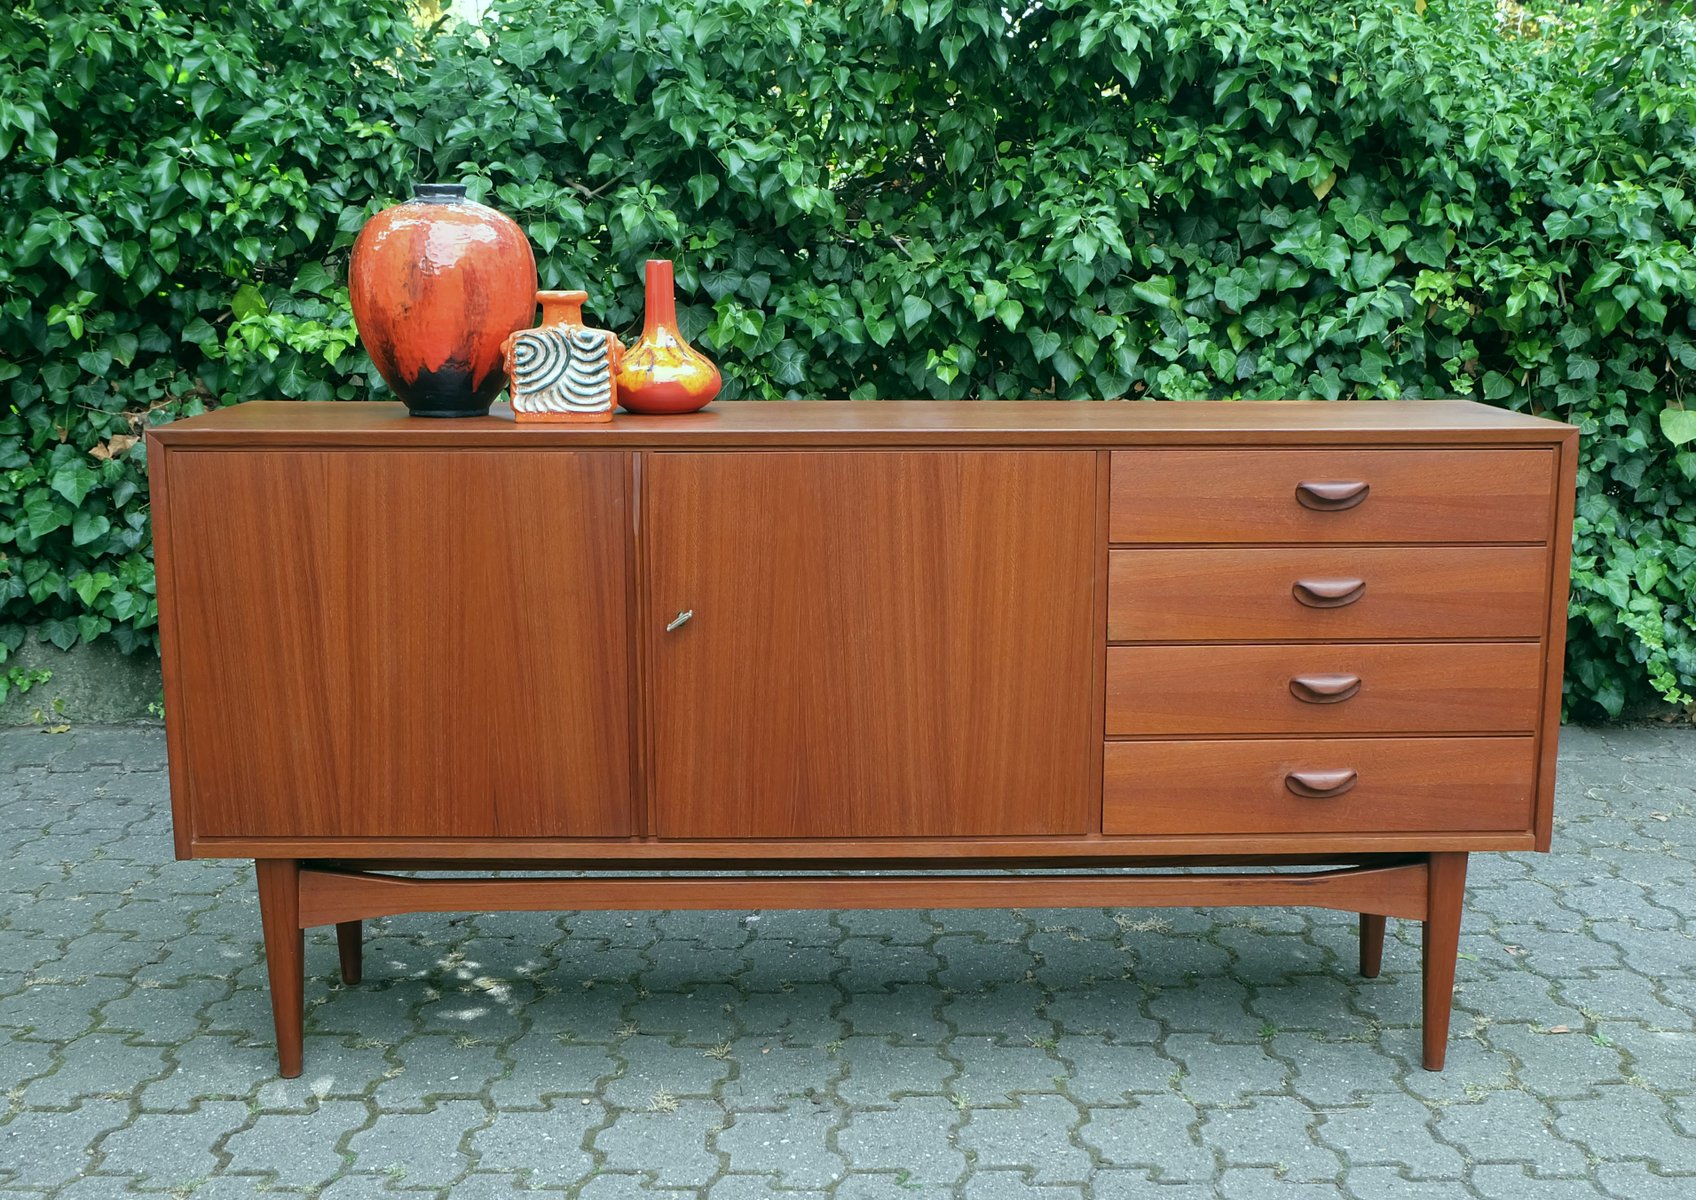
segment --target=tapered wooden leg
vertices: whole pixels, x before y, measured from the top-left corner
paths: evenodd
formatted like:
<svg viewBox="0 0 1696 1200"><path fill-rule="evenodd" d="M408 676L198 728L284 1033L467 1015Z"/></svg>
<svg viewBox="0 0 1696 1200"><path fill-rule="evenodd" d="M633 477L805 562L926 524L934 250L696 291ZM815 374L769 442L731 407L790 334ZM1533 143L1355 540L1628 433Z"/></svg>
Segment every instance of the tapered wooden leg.
<svg viewBox="0 0 1696 1200"><path fill-rule="evenodd" d="M1386 926L1386 916L1363 913L1360 917L1359 969L1364 978L1376 978L1380 974Z"/></svg>
<svg viewBox="0 0 1696 1200"><path fill-rule="evenodd" d="M341 972L344 983L350 985L358 984L362 977L362 922L357 920L336 923L336 932Z"/></svg>
<svg viewBox="0 0 1696 1200"><path fill-rule="evenodd" d="M1423 1066L1430 1071L1440 1071L1445 1063L1468 857L1466 853L1445 852L1429 854L1427 914L1423 929Z"/></svg>
<svg viewBox="0 0 1696 1200"><path fill-rule="evenodd" d="M304 932L300 925L299 864L297 860L256 860L256 869L280 1074L287 1079L299 1076L302 1070L304 968Z"/></svg>

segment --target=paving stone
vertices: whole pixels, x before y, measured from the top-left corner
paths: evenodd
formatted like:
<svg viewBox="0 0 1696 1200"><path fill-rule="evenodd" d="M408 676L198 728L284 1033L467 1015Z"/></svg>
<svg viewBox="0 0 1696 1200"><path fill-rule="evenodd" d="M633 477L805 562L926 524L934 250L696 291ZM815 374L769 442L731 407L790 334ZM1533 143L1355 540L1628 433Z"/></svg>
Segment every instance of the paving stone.
<svg viewBox="0 0 1696 1200"><path fill-rule="evenodd" d="M1130 1106L1119 1108L1093 1108L1086 1111L1087 1120L1078 1133L1079 1142L1095 1151L1103 1166L1137 1168L1150 1172L1155 1182L1201 1182L1211 1179L1215 1170L1215 1155L1199 1138L1200 1114L1189 1100L1175 1096L1137 1097Z"/></svg>
<svg viewBox="0 0 1696 1200"><path fill-rule="evenodd" d="M630 1008L629 1017L645 1035L660 1035L676 1038L693 1045L712 1045L737 1034L739 992L728 983L698 984L681 993L654 992L637 1000Z"/></svg>
<svg viewBox="0 0 1696 1200"><path fill-rule="evenodd" d="M976 1167L1013 1167L1025 1172L1031 1183L1084 1183L1090 1174L1091 1160L1088 1153L1072 1142L1072 1131L1082 1118L1076 1106L1063 1096L1021 1096L1016 1106L1009 1108L972 1108L967 1123L959 1130L958 1145L974 1155Z"/></svg>
<svg viewBox="0 0 1696 1200"><path fill-rule="evenodd" d="M1035 971L1036 977L1047 986L1060 990L1087 987L1098 981L1123 978L1133 965L1134 957L1107 935L1090 937L1073 930L1042 931L1032 936L1029 943L1041 960Z"/></svg>
<svg viewBox="0 0 1696 1200"><path fill-rule="evenodd" d="M833 946L845 936L844 931L835 921L836 914L828 910L774 910L747 914L742 918L741 926L757 936L758 941L778 944L791 943L800 946Z"/></svg>
<svg viewBox="0 0 1696 1200"><path fill-rule="evenodd" d="M472 1135L471 1146L478 1171L519 1172L526 1185L533 1183L543 1187L563 1188L576 1185L595 1169L595 1161L585 1146L591 1131L607 1122L607 1110L597 1102L583 1104L567 1098L552 1101L547 1109L534 1111L497 1111L485 1127Z"/></svg>
<svg viewBox="0 0 1696 1200"><path fill-rule="evenodd" d="M255 1095L260 1087L276 1079L276 1060L274 1046L243 1043L229 1036L196 1035L167 1050L166 1056L172 1068L168 1074L143 1086L138 1094L141 1105L148 1110L188 1111L202 1099L244 1099Z"/></svg>
<svg viewBox="0 0 1696 1200"><path fill-rule="evenodd" d="M855 992L925 983L940 970L941 962L927 946L888 942L879 939L850 937L841 942L836 952L846 961L836 977L839 984Z"/></svg>
<svg viewBox="0 0 1696 1200"><path fill-rule="evenodd" d="M1329 1200L1337 1195L1337 1185L1327 1182L1300 1181L1292 1180L1276 1169L1229 1166L1222 1172L1217 1183L1217 1194L1221 1200L1258 1200L1275 1197L1281 1200Z"/></svg>
<svg viewBox="0 0 1696 1200"><path fill-rule="evenodd" d="M1633 1024L1604 1022L1597 1026L1597 1032L1606 1038L1612 1046L1630 1056L1630 1073L1653 1090L1663 1091L1688 1089L1696 1078L1696 1032L1689 1029L1676 1030L1648 1029Z"/></svg>
<svg viewBox="0 0 1696 1200"><path fill-rule="evenodd" d="M1065 1090L1074 1099L1084 1104L1121 1104L1136 1095L1164 1093L1171 1090L1171 1077L1178 1068L1175 1062L1162 1056L1156 1038L1144 1043L1128 1044L1102 1037L1063 1036L1055 1040L1054 1054L1066 1067Z"/></svg>
<svg viewBox="0 0 1696 1200"><path fill-rule="evenodd" d="M1341 1179L1344 1160L1334 1151L1318 1143L1314 1137L1321 1119L1306 1106L1286 1096L1255 1097L1243 1105L1208 1109L1201 1134L1209 1144L1217 1146L1227 1163L1251 1167L1264 1167L1274 1171L1278 1179L1298 1183Z"/></svg>
<svg viewBox="0 0 1696 1200"><path fill-rule="evenodd" d="M1061 1032L1076 1035L1107 1034L1119 1042L1148 1044L1158 1040L1162 1026L1143 1012L1145 995L1141 986L1133 979L1110 979L1083 989L1060 990L1045 1006L1045 1014L1057 1024Z"/></svg>
<svg viewBox="0 0 1696 1200"><path fill-rule="evenodd" d="M752 930L761 923L758 915L735 911L680 910L652 914L655 933L660 940L689 940L704 946L727 947L740 947L750 939Z"/></svg>
<svg viewBox="0 0 1696 1200"><path fill-rule="evenodd" d="M1317 1108L1350 1105L1400 1091L1401 1064L1393 1057L1381 1052L1372 1037L1362 1034L1339 1038L1305 1032L1279 1032L1268 1040L1269 1051L1277 1059L1294 1065L1295 1077L1289 1087L1294 1094Z"/></svg>
<svg viewBox="0 0 1696 1200"><path fill-rule="evenodd" d="M390 1180L409 1188L425 1186L447 1186L466 1172L471 1163L461 1144L469 1141L469 1132L486 1124L490 1113L480 1100L441 1100L425 1113L384 1113L381 1121L353 1135L347 1144L357 1170L385 1172Z"/></svg>
<svg viewBox="0 0 1696 1200"><path fill-rule="evenodd" d="M1019 981L942 996L939 1010L943 1019L954 1032L961 1034L1015 1038L1053 1038L1059 1031L1057 1023L1042 1012L1044 995L1035 985Z"/></svg>
<svg viewBox="0 0 1696 1200"><path fill-rule="evenodd" d="M954 1130L964 1117L950 1102L940 1097L912 1096L901 1099L887 1109L851 1111L846 1127L838 1134L837 1144L854 1169L872 1168L907 1173L912 1182L926 1188L956 1185L966 1172L966 1160L954 1144Z"/></svg>
<svg viewBox="0 0 1696 1200"><path fill-rule="evenodd" d="M129 1098L145 1083L166 1073L168 1067L160 1047L129 1045L117 1034L91 1034L71 1042L59 1053L57 1066L49 1073L33 1080L23 1089L22 1100L27 1107L68 1107L82 1097Z"/></svg>
<svg viewBox="0 0 1696 1200"><path fill-rule="evenodd" d="M907 984L884 990L875 988L862 992L851 992L837 1014L853 1034L897 1037L907 1041L934 1042L946 1037L949 1031L936 1016L939 996L935 989L927 986Z"/></svg>
<svg viewBox="0 0 1696 1200"><path fill-rule="evenodd" d="M911 1200L916 1196L940 1196L952 1194L946 1186L928 1185L915 1177L911 1171L903 1169L894 1171L857 1173L851 1174L838 1185L832 1200Z"/></svg>
<svg viewBox="0 0 1696 1200"><path fill-rule="evenodd" d="M498 1109L541 1107L549 1097L562 1095L579 1096L592 1095L627 1066L610 1045L563 1040L560 1035L535 1028L516 1041L494 1051L496 1059L510 1060L510 1070L490 1084L485 1092ZM421 1057L417 1070L427 1078L431 1063Z"/></svg>
<svg viewBox="0 0 1696 1200"><path fill-rule="evenodd" d="M1212 1185L1155 1183L1150 1172L1119 1170L1101 1170L1094 1176L1093 1195L1096 1200L1218 1200L1218 1193Z"/></svg>
<svg viewBox="0 0 1696 1200"><path fill-rule="evenodd" d="M533 1198L547 1193L525 1186L519 1173L499 1173L477 1172L466 1176L455 1183L448 1194L455 1200L517 1200L521 1197ZM319 1200L333 1200L327 1191Z"/></svg>
<svg viewBox="0 0 1696 1200"><path fill-rule="evenodd" d="M831 1146L831 1136L842 1124L842 1112L826 1105L802 1101L777 1111L736 1113L729 1126L716 1133L713 1147L740 1171L770 1174L781 1188L818 1192L830 1186L846 1173L847 1159ZM716 1186L710 1194L716 1198L722 1193Z"/></svg>
<svg viewBox="0 0 1696 1200"><path fill-rule="evenodd" d="M1435 1138L1435 1115L1427 1105L1402 1092L1371 1096L1367 1104L1353 1108L1326 1108L1316 1132L1319 1141L1341 1154L1350 1167L1384 1165L1402 1168L1419 1178L1459 1178L1464 1174L1465 1160L1456 1149Z"/></svg>
<svg viewBox="0 0 1696 1200"><path fill-rule="evenodd" d="M1442 1109L1437 1124L1438 1135L1475 1161L1535 1164L1540 1173L1576 1175L1585 1169L1584 1154L1576 1145L1543 1135L1553 1129L1553 1113L1548 1105L1536 1098L1521 1092L1493 1092L1471 1102L1452 1103Z"/></svg>
<svg viewBox="0 0 1696 1200"><path fill-rule="evenodd" d="M710 1181L719 1169L718 1157L708 1148L712 1136L725 1122L723 1111L717 1104L702 1100L681 1100L669 1111L618 1111L610 1125L592 1135L593 1148L601 1155L603 1169L615 1172L645 1172L661 1187L699 1187Z"/></svg>
<svg viewBox="0 0 1696 1200"><path fill-rule="evenodd" d="M386 1063L372 1063L368 1071L382 1079L371 1095L382 1112L418 1111L437 1099L487 1096L511 1066L501 1046L483 1043L464 1043L437 1035L418 1035L389 1048L372 1047L383 1059L398 1064L394 1071L385 1070ZM316 1067L319 1056L313 1055L313 1063Z"/></svg>
<svg viewBox="0 0 1696 1200"><path fill-rule="evenodd" d="M326 1184L344 1169L344 1160L337 1147L343 1136L365 1125L373 1116L364 1103L333 1100L301 1113L261 1113L249 1127L229 1137L224 1147L231 1157L226 1170L240 1173L263 1174L268 1180L286 1187L306 1188Z"/></svg>
<svg viewBox="0 0 1696 1200"><path fill-rule="evenodd" d="M986 1170L978 1169L969 1177L961 1194L965 1200L1083 1200L1087 1192L1083 1185L1034 1185L1028 1181L1028 1174L1025 1170L1009 1169Z"/></svg>
<svg viewBox="0 0 1696 1200"><path fill-rule="evenodd" d="M787 1044L823 1045L847 1035L847 1023L835 1014L835 1009L842 1001L842 992L832 984L802 984L792 985L786 990L748 995L737 1002L728 1018L740 1034L755 1038L778 1039ZM735 1036L727 1032L725 1038Z"/></svg>
<svg viewBox="0 0 1696 1200"><path fill-rule="evenodd" d="M113 1197L141 1194L136 1177L119 1172L97 1172L79 1177L53 1192L53 1200L109 1200ZM28 1195L38 1197L43 1193L14 1191L0 1188L0 1196L8 1200ZM207 1181L195 1180L192 1185L197 1186ZM161 1193L153 1192L156 1197Z"/></svg>
<svg viewBox="0 0 1696 1200"><path fill-rule="evenodd" d="M1597 1183L1606 1194L1631 1200L1687 1200L1696 1186L1696 1175L1685 1173L1674 1176L1657 1172L1645 1163L1629 1162L1603 1162L1596 1165L1595 1172Z"/></svg>
<svg viewBox="0 0 1696 1200"><path fill-rule="evenodd" d="M1351 1166L1347 1179L1348 1191L1358 1200L1452 1200L1465 1194L1463 1184L1456 1178L1423 1181L1410 1179L1402 1168L1365 1166ZM1529 1191L1524 1194L1528 1198L1536 1194Z"/></svg>
<svg viewBox="0 0 1696 1200"><path fill-rule="evenodd" d="M835 1097L835 1088L845 1075L847 1065L840 1044L832 1043L822 1046L792 1045L761 1039L745 1039L729 1044L729 1059L733 1073L716 1090L717 1099L731 1111L781 1108L791 1100Z"/></svg>
<svg viewBox="0 0 1696 1200"><path fill-rule="evenodd" d="M1053 1051L1056 1043L1052 1038L1035 1045L1025 1040L1004 1042L994 1039L956 1037L949 1044L948 1051L960 1064L960 1070L953 1082L955 1092L977 1104L1007 1104L1019 1093L1052 1093L1062 1085L1068 1073L1066 1065Z"/></svg>
<svg viewBox="0 0 1696 1200"><path fill-rule="evenodd" d="M676 1097L712 1095L720 1083L730 1075L732 1068L726 1059L709 1056L698 1047L676 1044L665 1038L639 1034L623 1042L617 1053L628 1065L626 1071L605 1083L599 1090L601 1096L612 1105L627 1108L642 1108L660 1093Z"/></svg>
<svg viewBox="0 0 1696 1200"><path fill-rule="evenodd" d="M209 1101L186 1113L146 1113L136 1116L129 1124L107 1135L100 1143L100 1171L121 1173L135 1177L144 1188L155 1189L184 1187L213 1175L220 1164L214 1148L228 1135L242 1128L250 1118L247 1104L231 1101Z"/></svg>
<svg viewBox="0 0 1696 1200"><path fill-rule="evenodd" d="M953 1091L960 1064L945 1055L943 1047L936 1045L911 1045L880 1037L852 1037L843 1041L839 1054L845 1074L835 1091L845 1103L857 1107L882 1107L896 1104L903 1097L913 1095L943 1095Z"/></svg>
<svg viewBox="0 0 1696 1200"><path fill-rule="evenodd" d="M941 963L936 977L938 984L964 992L972 992L1009 980L1021 979L1035 968L1036 960L1031 948L1023 939L991 939L979 934L951 933L939 937L934 944L934 951Z"/></svg>
<svg viewBox="0 0 1696 1200"><path fill-rule="evenodd" d="M1186 1096L1199 1103L1231 1102L1251 1093L1288 1092L1292 1075L1291 1067L1271 1056L1265 1044L1258 1039L1255 1044L1226 1043L1198 1034L1175 1034L1164 1039L1163 1051L1178 1064L1182 1077L1177 1085Z"/></svg>
<svg viewBox="0 0 1696 1200"><path fill-rule="evenodd" d="M227 997L231 989L226 982L208 979L190 981L179 987L133 987L123 991L113 999L99 1006L98 1021L101 1030L128 1035L131 1041L178 1046L200 1030L202 1009ZM107 982L103 977L94 977L77 986L84 989Z"/></svg>
<svg viewBox="0 0 1696 1200"><path fill-rule="evenodd" d="M47 1041L68 1041L93 1029L98 1022L97 1012L104 1004L131 991L134 985L121 978L98 976L65 983L30 983L26 989L0 1000L0 1028L12 1031L12 1035Z"/></svg>
<svg viewBox="0 0 1696 1200"><path fill-rule="evenodd" d="M1600 1200L1607 1195L1586 1177L1561 1179L1540 1178L1520 1167L1504 1164L1480 1164L1471 1171L1469 1181L1474 1192L1484 1200L1520 1200L1524 1197L1535 1196L1537 1200Z"/></svg>
<svg viewBox="0 0 1696 1200"><path fill-rule="evenodd" d="M74 1179L92 1165L92 1147L100 1136L127 1123L132 1118L129 1104L119 1101L89 1100L68 1111L28 1110L11 1115L0 1126L0 1171L10 1172L0 1182L22 1188L50 1188Z"/></svg>
<svg viewBox="0 0 1696 1200"><path fill-rule="evenodd" d="M835 922L849 938L869 938L900 945L925 946L945 930L934 913L921 910L847 910L836 914Z"/></svg>
<svg viewBox="0 0 1696 1200"><path fill-rule="evenodd" d="M1264 1022L1248 1011L1249 992L1242 984L1227 979L1209 978L1190 987L1162 988L1147 1000L1147 1012L1166 1029L1181 1034L1206 1034L1220 1041L1251 1043L1259 1040Z"/></svg>
<svg viewBox="0 0 1696 1200"><path fill-rule="evenodd" d="M1594 1098L1553 1101L1559 1115L1554 1124L1555 1131L1563 1138L1588 1148L1599 1160L1640 1160L1663 1173L1696 1174L1696 1137L1675 1125L1673 1112L1666 1100L1639 1088L1615 1084L1599 1090Z"/></svg>
<svg viewBox="0 0 1696 1200"><path fill-rule="evenodd" d="M688 1193L672 1190L649 1189L645 1175L630 1173L605 1173L592 1176L575 1195L579 1200L649 1200L656 1195L680 1199Z"/></svg>
<svg viewBox="0 0 1696 1200"><path fill-rule="evenodd" d="M809 945L786 941L775 941L760 937L747 945L740 951L746 965L742 981L750 992L775 992L796 984L828 984L843 962L832 945Z"/></svg>

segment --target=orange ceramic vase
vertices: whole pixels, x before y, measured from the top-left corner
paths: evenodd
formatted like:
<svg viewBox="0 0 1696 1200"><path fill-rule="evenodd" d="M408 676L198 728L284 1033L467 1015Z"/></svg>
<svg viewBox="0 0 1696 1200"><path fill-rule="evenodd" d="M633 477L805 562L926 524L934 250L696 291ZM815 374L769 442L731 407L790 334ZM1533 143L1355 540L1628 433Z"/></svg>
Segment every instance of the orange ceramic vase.
<svg viewBox="0 0 1696 1200"><path fill-rule="evenodd" d="M648 260L646 264L646 301L644 334L625 352L617 383L619 404L629 412L645 414L677 414L697 411L713 401L722 386L719 368L685 341L676 319L673 265L670 260Z"/></svg>
<svg viewBox="0 0 1696 1200"><path fill-rule="evenodd" d="M581 290L536 292L543 313L541 326L512 333L502 347L514 417L519 422L588 423L611 421L617 402L617 378L623 347L611 332L584 326L581 310L589 295Z"/></svg>
<svg viewBox="0 0 1696 1200"><path fill-rule="evenodd" d="M414 199L376 214L361 230L352 249L349 276L351 306L358 334L377 370L414 416L449 417L483 415L505 383L501 346L510 333L530 326L535 316L536 267L527 237L515 222L495 210L467 199L464 185L418 185Z"/></svg>

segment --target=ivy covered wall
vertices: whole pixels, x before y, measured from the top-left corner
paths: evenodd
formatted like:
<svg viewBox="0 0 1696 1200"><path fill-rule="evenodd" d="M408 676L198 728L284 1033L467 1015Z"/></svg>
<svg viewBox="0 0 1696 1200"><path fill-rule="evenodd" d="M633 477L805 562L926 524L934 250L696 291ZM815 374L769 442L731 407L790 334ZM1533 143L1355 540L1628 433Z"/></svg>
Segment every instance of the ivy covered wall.
<svg viewBox="0 0 1696 1200"><path fill-rule="evenodd" d="M1685 396L1696 371L1696 30L1687 4L1498 4L1494 1L1051 0L1020 7L964 0L504 0L478 29L417 28L402 0L279 0L267 5L131 0L27 0L0 14L0 396L0 649L35 627L60 646L103 637L144 653L155 644L142 429L206 407L260 396L343 401L382 395L347 315L346 253L363 219L427 179L461 180L528 228L546 285L587 287L592 318L630 334L639 322L641 261L677 258L685 327L725 368L727 397L1467 397L1576 422L1583 434L1568 685L1572 716L1595 717L1696 693L1696 407Z"/></svg>

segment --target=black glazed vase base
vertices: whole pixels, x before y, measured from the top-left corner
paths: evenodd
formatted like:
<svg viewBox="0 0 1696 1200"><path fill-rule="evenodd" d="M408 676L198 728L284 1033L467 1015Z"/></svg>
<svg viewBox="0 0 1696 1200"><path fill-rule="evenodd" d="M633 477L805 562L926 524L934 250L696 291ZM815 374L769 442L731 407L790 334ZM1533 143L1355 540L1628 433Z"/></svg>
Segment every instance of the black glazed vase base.
<svg viewBox="0 0 1696 1200"><path fill-rule="evenodd" d="M412 417L445 418L487 416L491 405L506 384L505 373L497 372L486 376L474 388L470 371L459 363L450 361L437 370L423 370L415 380L403 380L395 389Z"/></svg>
<svg viewBox="0 0 1696 1200"><path fill-rule="evenodd" d="M450 410L442 409L415 408L408 406L408 417L441 419L448 418L480 417L489 415L491 407L486 405L480 408L474 408Z"/></svg>

